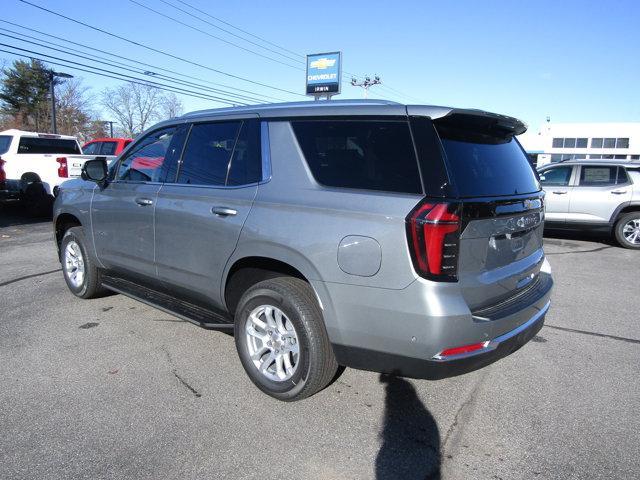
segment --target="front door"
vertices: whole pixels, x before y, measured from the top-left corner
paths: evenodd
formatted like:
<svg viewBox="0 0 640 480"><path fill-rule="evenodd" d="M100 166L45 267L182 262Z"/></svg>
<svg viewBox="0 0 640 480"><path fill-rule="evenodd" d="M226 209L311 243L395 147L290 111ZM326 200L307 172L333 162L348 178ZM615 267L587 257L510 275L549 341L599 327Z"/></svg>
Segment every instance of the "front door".
<svg viewBox="0 0 640 480"><path fill-rule="evenodd" d="M139 140L126 156L122 158L110 182L103 188L95 187L91 210L92 224L96 251L99 261L109 269L154 278L156 274L154 262L154 215L158 193L164 173L165 160L180 153L181 148L180 133L185 128L173 126L154 131Z"/></svg>
<svg viewBox="0 0 640 480"><path fill-rule="evenodd" d="M564 223L569 210L569 204L572 188L570 185L573 170L573 166L568 165L549 168L540 173L540 178L541 184L545 192L545 202L546 206L545 210L546 220L549 222Z"/></svg>
<svg viewBox="0 0 640 480"><path fill-rule="evenodd" d="M177 176L172 184L168 179L159 192L156 207L156 259L159 279L178 292L219 308L223 307L224 303L221 297L221 281L224 268L235 248L243 225L251 209L261 176L260 127L258 120L234 121L193 124L182 157L178 163Z"/></svg>

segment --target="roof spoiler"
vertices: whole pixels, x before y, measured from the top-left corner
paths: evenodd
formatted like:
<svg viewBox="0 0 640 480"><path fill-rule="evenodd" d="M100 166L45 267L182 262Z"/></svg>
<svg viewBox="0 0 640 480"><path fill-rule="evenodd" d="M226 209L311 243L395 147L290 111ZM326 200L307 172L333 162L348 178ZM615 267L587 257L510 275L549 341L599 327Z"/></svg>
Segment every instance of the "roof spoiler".
<svg viewBox="0 0 640 480"><path fill-rule="evenodd" d="M527 129L527 125L519 119L512 117L476 109L463 109L444 107L429 107L428 109L419 105L410 105L406 107L408 116L427 116L438 123L448 123L478 125L482 125L486 128L506 134L517 135L524 133Z"/></svg>

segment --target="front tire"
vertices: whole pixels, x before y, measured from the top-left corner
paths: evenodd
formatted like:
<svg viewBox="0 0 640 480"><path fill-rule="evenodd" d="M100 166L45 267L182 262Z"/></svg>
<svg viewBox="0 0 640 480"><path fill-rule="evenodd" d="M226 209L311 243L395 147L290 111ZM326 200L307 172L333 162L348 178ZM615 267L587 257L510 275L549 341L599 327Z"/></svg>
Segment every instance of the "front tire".
<svg viewBox="0 0 640 480"><path fill-rule="evenodd" d="M100 273L94 261L89 255L86 247L87 243L85 237L83 227L72 227L66 231L61 242L60 253L60 260L65 280L70 291L79 298L87 299L101 296L105 291L101 284Z"/></svg>
<svg viewBox="0 0 640 480"><path fill-rule="evenodd" d="M623 247L631 249L640 249L640 211L634 211L622 215L617 222L615 228L615 236L618 243Z"/></svg>
<svg viewBox="0 0 640 480"><path fill-rule="evenodd" d="M338 366L323 322L322 313L311 287L303 280L291 277L279 277L260 282L247 290L241 299L236 310L234 335L237 350L244 369L255 385L270 396L285 401L295 401L311 396L326 387L335 376Z"/></svg>

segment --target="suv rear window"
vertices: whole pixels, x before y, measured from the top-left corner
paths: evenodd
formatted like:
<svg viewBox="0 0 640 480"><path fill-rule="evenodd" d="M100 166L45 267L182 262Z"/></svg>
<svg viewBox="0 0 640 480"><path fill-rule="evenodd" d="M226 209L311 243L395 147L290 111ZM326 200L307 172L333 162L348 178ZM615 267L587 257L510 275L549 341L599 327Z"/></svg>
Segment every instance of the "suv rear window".
<svg viewBox="0 0 640 480"><path fill-rule="evenodd" d="M494 121L480 117L472 117L468 120L460 120L453 116L434 122L445 152L450 174L461 197L500 196L531 193L541 190L539 184L526 155L515 138L513 134L498 127Z"/></svg>
<svg viewBox="0 0 640 480"><path fill-rule="evenodd" d="M18 147L18 154L82 154L76 140L66 139L46 138L36 137L21 137Z"/></svg>
<svg viewBox="0 0 640 480"><path fill-rule="evenodd" d="M291 121L292 126L311 172L317 181L325 186L419 194L423 192L408 121L358 120L313 120L311 121Z"/></svg>
<svg viewBox="0 0 640 480"><path fill-rule="evenodd" d="M1 155L7 152L11 144L12 136L7 136L4 135L0 136L0 155Z"/></svg>

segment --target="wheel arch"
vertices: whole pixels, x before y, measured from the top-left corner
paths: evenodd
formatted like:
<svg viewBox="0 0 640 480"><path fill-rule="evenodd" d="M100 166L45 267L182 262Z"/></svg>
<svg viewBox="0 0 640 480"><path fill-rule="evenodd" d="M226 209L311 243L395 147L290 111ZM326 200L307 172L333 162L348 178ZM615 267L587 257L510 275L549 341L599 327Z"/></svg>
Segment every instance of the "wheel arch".
<svg viewBox="0 0 640 480"><path fill-rule="evenodd" d="M82 226L80 219L76 216L70 213L61 213L56 217L54 227L56 245L59 251L62 240L66 231L73 227Z"/></svg>

